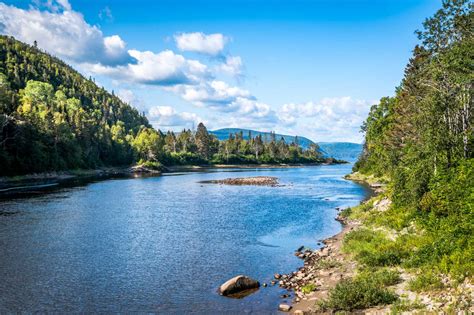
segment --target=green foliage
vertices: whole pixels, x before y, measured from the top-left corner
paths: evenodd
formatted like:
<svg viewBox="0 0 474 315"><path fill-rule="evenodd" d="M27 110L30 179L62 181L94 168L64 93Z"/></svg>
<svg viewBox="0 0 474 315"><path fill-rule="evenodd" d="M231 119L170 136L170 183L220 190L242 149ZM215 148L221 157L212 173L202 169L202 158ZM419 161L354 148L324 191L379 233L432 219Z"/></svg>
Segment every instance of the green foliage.
<svg viewBox="0 0 474 315"><path fill-rule="evenodd" d="M425 305L418 301L412 301L404 299L400 299L396 301L395 301L392 306L390 310L392 315L393 314L400 314L416 310L421 310L425 308Z"/></svg>
<svg viewBox="0 0 474 315"><path fill-rule="evenodd" d="M378 273L375 277L368 273L360 274L354 278L340 281L335 288L330 291L328 299L319 304L322 309L350 311L360 309L364 309L380 305L390 304L398 300L398 298L395 293L386 288L387 283L393 283L393 275L384 273L386 271Z"/></svg>
<svg viewBox="0 0 474 315"><path fill-rule="evenodd" d="M344 218L346 218L350 217L352 213L352 208L350 207L348 207L346 208L341 211L340 212L340 216Z"/></svg>
<svg viewBox="0 0 474 315"><path fill-rule="evenodd" d="M422 43L414 49L413 56L406 67L404 78L394 97L380 99L380 103L372 107L368 117L362 128L365 133L364 151L353 169L363 174L390 177L389 196L393 203L392 207L387 211L363 215L361 211L352 210L351 217L360 216L367 224L406 232L391 242L376 235L366 235L365 239L349 238L348 243L358 259L367 265L401 264L406 267L432 270L436 273L449 274L460 281L474 274L474 114L473 92L474 68L474 5L469 0L446 0L435 14L424 22L422 30L417 32ZM424 275L414 282L415 287L429 282L434 277ZM374 244L376 239L380 241L379 245Z"/></svg>
<svg viewBox="0 0 474 315"><path fill-rule="evenodd" d="M152 161L146 161L141 160L138 164L142 165L142 166L152 170L162 170L163 168L162 164L160 162Z"/></svg>
<svg viewBox="0 0 474 315"><path fill-rule="evenodd" d="M389 266L393 266L398 265L409 255L402 244L388 239L381 231L376 231L368 229L360 229L348 233L344 239L344 245L343 250L352 253L357 261L368 267Z"/></svg>
<svg viewBox="0 0 474 315"><path fill-rule="evenodd" d="M379 268L381 269L373 268L368 268L362 270L357 276L362 279L367 279L371 278L375 282L383 286L391 286L400 283L401 281L400 273L398 271L386 268Z"/></svg>
<svg viewBox="0 0 474 315"><path fill-rule="evenodd" d="M316 285L314 284L308 284L306 285L305 285L301 288L301 292L305 294L308 294L316 290Z"/></svg>
<svg viewBox="0 0 474 315"><path fill-rule="evenodd" d="M430 270L429 272L422 273L415 278L409 281L408 287L411 291L418 292L426 291L431 290L441 289L444 287L439 275L434 272Z"/></svg>
<svg viewBox="0 0 474 315"><path fill-rule="evenodd" d="M0 36L0 164L0 176L57 170L84 168L92 168L104 165L122 165L132 163L134 158L127 137L133 138L142 125L148 126L147 120L134 109L81 75L58 59L38 50L34 47L21 43L10 37Z"/></svg>

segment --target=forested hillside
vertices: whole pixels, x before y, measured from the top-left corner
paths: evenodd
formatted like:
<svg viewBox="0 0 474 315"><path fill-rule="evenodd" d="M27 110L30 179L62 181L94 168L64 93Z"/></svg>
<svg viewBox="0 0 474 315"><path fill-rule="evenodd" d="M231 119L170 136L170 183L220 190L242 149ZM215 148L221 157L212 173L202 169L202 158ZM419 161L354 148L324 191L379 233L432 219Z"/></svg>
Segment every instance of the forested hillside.
<svg viewBox="0 0 474 315"><path fill-rule="evenodd" d="M457 280L472 277L474 270L474 141L473 126L474 42L473 5L469 0L443 1L443 8L423 23L424 28L418 32L420 43L415 49L406 69L404 78L393 97L382 98L378 105L373 106L367 119L362 128L366 135L363 154L353 169L360 173L388 179L388 194L393 203L389 211L379 215L372 220L383 226L400 231L412 231L379 250L379 255L392 255L387 263L409 267L419 267L426 271L419 280L418 286L426 288L442 285L439 275L448 273Z"/></svg>
<svg viewBox="0 0 474 315"><path fill-rule="evenodd" d="M149 127L147 119L117 97L98 87L92 80L88 80L60 60L40 51L35 47L24 44L10 37L0 36L0 175L9 175L43 171L79 168L92 168L104 165L119 165L131 163L134 158L131 146L131 138L135 137L141 128Z"/></svg>
<svg viewBox="0 0 474 315"><path fill-rule="evenodd" d="M164 133L151 127L145 116L113 94L96 85L93 79L87 79L62 61L32 46L20 42L11 37L0 36L0 176L73 169L89 169L104 166L119 166L140 163L152 167L180 164L239 163L319 163L324 161L316 145L311 145L304 149L296 142L288 142L274 136L266 143L260 134L244 139L241 133L227 134L227 139L220 141L209 133L204 125L200 124L196 131L184 130L177 134L173 132Z"/></svg>

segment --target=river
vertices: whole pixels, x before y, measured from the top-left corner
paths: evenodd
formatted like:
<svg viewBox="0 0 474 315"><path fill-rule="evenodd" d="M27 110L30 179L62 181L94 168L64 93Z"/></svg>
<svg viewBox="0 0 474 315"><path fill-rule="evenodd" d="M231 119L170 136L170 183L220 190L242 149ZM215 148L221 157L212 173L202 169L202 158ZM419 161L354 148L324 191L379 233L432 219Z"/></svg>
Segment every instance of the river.
<svg viewBox="0 0 474 315"><path fill-rule="evenodd" d="M176 173L155 177L104 180L83 186L62 188L46 194L0 201L0 312L77 312L204 313L276 313L281 294L288 293L276 286L263 288L243 299L233 299L220 296L216 292L220 284L237 274L244 274L266 283L270 282L274 273L286 273L296 270L303 262L292 254L301 245L317 249L317 241L340 232L341 225L335 220L336 207L355 206L371 192L365 187L343 179L343 175L350 172L351 164L307 167L264 169L217 169L200 172ZM277 176L282 187L232 186L198 183L205 180L248 176Z"/></svg>

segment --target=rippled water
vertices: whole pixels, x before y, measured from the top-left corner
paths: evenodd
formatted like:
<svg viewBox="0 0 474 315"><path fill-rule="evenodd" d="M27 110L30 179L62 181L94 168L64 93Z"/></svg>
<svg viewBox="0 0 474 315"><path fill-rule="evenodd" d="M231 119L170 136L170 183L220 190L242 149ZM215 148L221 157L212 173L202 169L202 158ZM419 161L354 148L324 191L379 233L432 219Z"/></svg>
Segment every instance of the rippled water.
<svg viewBox="0 0 474 315"><path fill-rule="evenodd" d="M292 254L300 246L317 247L317 241L338 232L341 226L333 219L336 214L335 207L356 205L370 192L364 187L341 178L350 171L350 164L314 167L281 169L217 170L206 172L167 175L159 177L111 180L93 183L86 186L64 189L34 198L0 201L0 312L88 312L235 313L239 312L274 313L283 291L276 287L262 288L254 294L239 300L219 296L215 291L222 282L238 274L246 274L268 284L275 272L283 273L293 271L303 263ZM283 187L230 186L197 183L204 180L257 175L277 176Z"/></svg>

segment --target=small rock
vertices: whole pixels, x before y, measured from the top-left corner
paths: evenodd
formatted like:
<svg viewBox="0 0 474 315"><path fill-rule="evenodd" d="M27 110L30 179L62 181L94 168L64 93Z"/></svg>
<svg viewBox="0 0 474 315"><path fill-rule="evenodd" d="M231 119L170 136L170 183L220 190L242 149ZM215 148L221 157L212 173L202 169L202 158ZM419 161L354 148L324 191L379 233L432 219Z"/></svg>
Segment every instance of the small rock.
<svg viewBox="0 0 474 315"><path fill-rule="evenodd" d="M279 310L284 312L288 312L290 311L292 307L290 305L286 304L280 304L279 306Z"/></svg>
<svg viewBox="0 0 474 315"><path fill-rule="evenodd" d="M280 297L284 299L289 297L289 294L282 294Z"/></svg>
<svg viewBox="0 0 474 315"><path fill-rule="evenodd" d="M281 278L281 274L276 273L275 275L274 273L274 278L276 279L280 279Z"/></svg>
<svg viewBox="0 0 474 315"><path fill-rule="evenodd" d="M267 284L265 283L262 284L263 287L267 287Z"/></svg>
<svg viewBox="0 0 474 315"><path fill-rule="evenodd" d="M304 312L301 310L296 310L296 312L295 310L293 314L298 315L304 315Z"/></svg>

